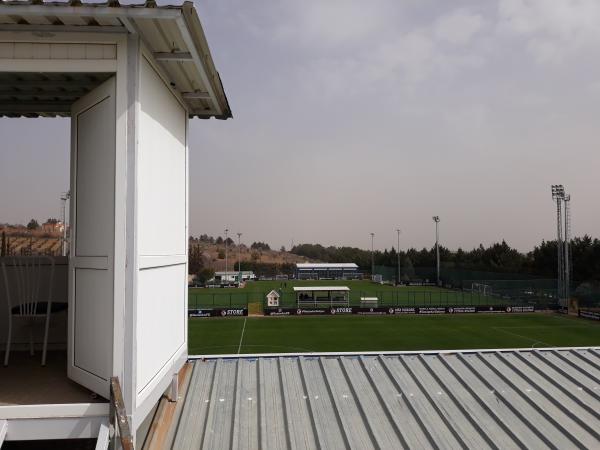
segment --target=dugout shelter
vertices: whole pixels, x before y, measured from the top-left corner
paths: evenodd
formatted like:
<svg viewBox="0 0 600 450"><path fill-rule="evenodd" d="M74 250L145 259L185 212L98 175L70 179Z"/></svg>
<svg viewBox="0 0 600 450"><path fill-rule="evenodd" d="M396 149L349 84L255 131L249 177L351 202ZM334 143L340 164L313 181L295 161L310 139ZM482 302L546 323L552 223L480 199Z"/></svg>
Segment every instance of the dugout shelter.
<svg viewBox="0 0 600 450"><path fill-rule="evenodd" d="M296 279L313 279L317 280L322 279L361 279L363 274L358 271L358 265L354 263L296 263Z"/></svg>
<svg viewBox="0 0 600 450"><path fill-rule="evenodd" d="M297 286L293 288L296 297L297 307L314 306L349 306L350 288L346 286Z"/></svg>

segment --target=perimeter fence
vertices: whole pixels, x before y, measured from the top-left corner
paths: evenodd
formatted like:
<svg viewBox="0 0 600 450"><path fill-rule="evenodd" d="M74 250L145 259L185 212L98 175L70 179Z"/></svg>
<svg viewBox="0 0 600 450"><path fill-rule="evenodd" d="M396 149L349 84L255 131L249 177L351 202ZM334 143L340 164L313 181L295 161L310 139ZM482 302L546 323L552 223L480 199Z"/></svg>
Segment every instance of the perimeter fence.
<svg viewBox="0 0 600 450"><path fill-rule="evenodd" d="M556 303L556 299L539 294L523 295L519 297L514 297L462 290L439 289L434 287L422 290L413 290L409 287L401 287L393 290L351 291L349 297L349 306L363 306L368 303L360 299L371 298L376 298L375 306L386 307L432 307L455 306L491 306L500 305L523 306L529 305L534 306L538 309L552 309ZM263 308L267 308L266 299L268 292L257 293L218 293L202 292L200 293L190 293L188 307L192 309L247 308L249 303L261 303ZM295 293L280 290L279 307L297 307L297 301ZM322 299L315 302L315 304L328 302Z"/></svg>
<svg viewBox="0 0 600 450"><path fill-rule="evenodd" d="M375 305L381 307L442 307L465 306L495 306L499 305L510 306L533 306L537 309L552 309L556 303L556 299L537 295L524 296L517 298L499 295L491 295L481 292L474 292L462 290L439 289L434 287L422 290L413 290L409 287L402 287L394 290L375 291L351 291L349 297L349 306L364 306ZM297 307L297 300L294 293L280 292L279 307ZM327 299L319 299L314 304L327 304ZM267 307L266 300L263 300L263 307ZM309 304L312 302L304 300L303 304ZM368 300L363 299L376 299L376 301Z"/></svg>

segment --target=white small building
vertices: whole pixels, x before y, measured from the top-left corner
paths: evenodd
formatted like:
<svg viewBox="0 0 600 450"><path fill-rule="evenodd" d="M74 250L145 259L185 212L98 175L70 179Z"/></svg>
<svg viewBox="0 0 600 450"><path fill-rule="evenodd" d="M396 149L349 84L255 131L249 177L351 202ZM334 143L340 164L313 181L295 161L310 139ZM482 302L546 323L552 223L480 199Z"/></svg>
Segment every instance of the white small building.
<svg viewBox="0 0 600 450"><path fill-rule="evenodd" d="M120 5L117 0L106 3L25 1L19 2L0 0L0 117L71 117L70 203L70 256L64 267L64 285L55 291L65 293L69 311L53 348L64 353L64 365L32 369L30 363L21 366L12 354L8 369L0 374L2 387L11 392L11 402L0 401L0 447L4 440L55 439L100 437L99 448L107 447L110 404L119 414L117 434L141 446L150 417L166 391L176 401L178 373L187 361L188 189L188 118L230 118L231 113L193 2L163 7L154 2ZM48 402L50 380L54 391L66 390L70 395ZM21 329L14 329L13 353L23 344ZM0 350L6 339L4 315L0 319ZM7 310L0 293L0 315ZM32 381L24 388L21 375ZM37 122L30 121L33 134Z"/></svg>
<svg viewBox="0 0 600 450"><path fill-rule="evenodd" d="M271 290L267 295L266 297L267 301L267 306L270 307L279 307L280 295L276 290Z"/></svg>
<svg viewBox="0 0 600 450"><path fill-rule="evenodd" d="M240 276L242 282L257 279L253 271L227 271L229 272L221 271L217 271L212 281L222 284L237 283L240 281Z"/></svg>
<svg viewBox="0 0 600 450"><path fill-rule="evenodd" d="M354 263L296 263L296 279L361 279L363 274L358 271L358 265Z"/></svg>

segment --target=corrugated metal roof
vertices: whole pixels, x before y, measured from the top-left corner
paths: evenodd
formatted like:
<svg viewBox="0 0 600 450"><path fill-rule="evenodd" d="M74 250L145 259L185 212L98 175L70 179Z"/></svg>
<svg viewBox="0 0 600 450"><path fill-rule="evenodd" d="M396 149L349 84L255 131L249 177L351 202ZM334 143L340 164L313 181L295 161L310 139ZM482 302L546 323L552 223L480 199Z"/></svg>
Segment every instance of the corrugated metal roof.
<svg viewBox="0 0 600 450"><path fill-rule="evenodd" d="M186 394L172 432L171 449L329 449L470 448L477 449L600 448L600 348L580 349L505 350L445 352L412 352L383 355L243 357L196 360Z"/></svg>
<svg viewBox="0 0 600 450"><path fill-rule="evenodd" d="M0 0L0 31L29 31L38 33L69 32L94 32L103 33L112 32L135 33L155 56L173 87L181 93L190 110L190 116L227 118L232 116L220 79L213 62L205 36L193 3L188 1L175 5L152 1L143 2L111 0L107 2L98 2L74 0L47 2L40 0ZM38 84L27 90L19 89L17 84L0 84L0 104L11 102L37 102L43 106L39 113L45 115L68 115L63 105L59 111L52 111L51 103L63 104L71 100L73 90L63 96L57 91L69 86L45 85L46 76L41 76ZM12 114L3 110L2 115L36 115L23 113L19 110ZM26 99L25 92L32 93ZM52 95L43 93L48 90Z"/></svg>

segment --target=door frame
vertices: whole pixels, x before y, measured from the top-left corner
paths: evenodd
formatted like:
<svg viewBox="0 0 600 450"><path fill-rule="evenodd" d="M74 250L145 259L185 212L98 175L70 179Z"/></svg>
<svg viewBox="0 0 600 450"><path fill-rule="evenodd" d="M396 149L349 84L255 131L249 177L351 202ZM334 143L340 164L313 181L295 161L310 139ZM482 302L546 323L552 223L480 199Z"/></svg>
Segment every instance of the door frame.
<svg viewBox="0 0 600 450"><path fill-rule="evenodd" d="M77 256L77 210L78 152L77 148L78 138L78 132L77 121L79 116L110 97L114 99L114 120L117 121L117 97L116 76L112 77L78 100L71 106L71 196L70 219L71 228L70 239L69 273L68 280L69 285L68 294L69 307L68 320L68 353L67 372L69 378L106 398L109 398L109 380L78 367L75 363L75 299L76 294L75 285L75 275L76 269L95 269L108 271L111 284L109 291L112 295L115 291L114 278L114 244L115 236L113 228L113 242L107 250L107 256ZM116 328L115 316L113 312L112 325L107 331L111 338L111 360L109 370L109 376L113 374L114 337L112 331ZM116 219L116 172L110 182L113 186L113 226ZM115 125L114 145L112 159L116 163L117 137L117 130ZM114 308L113 295L109 300Z"/></svg>

